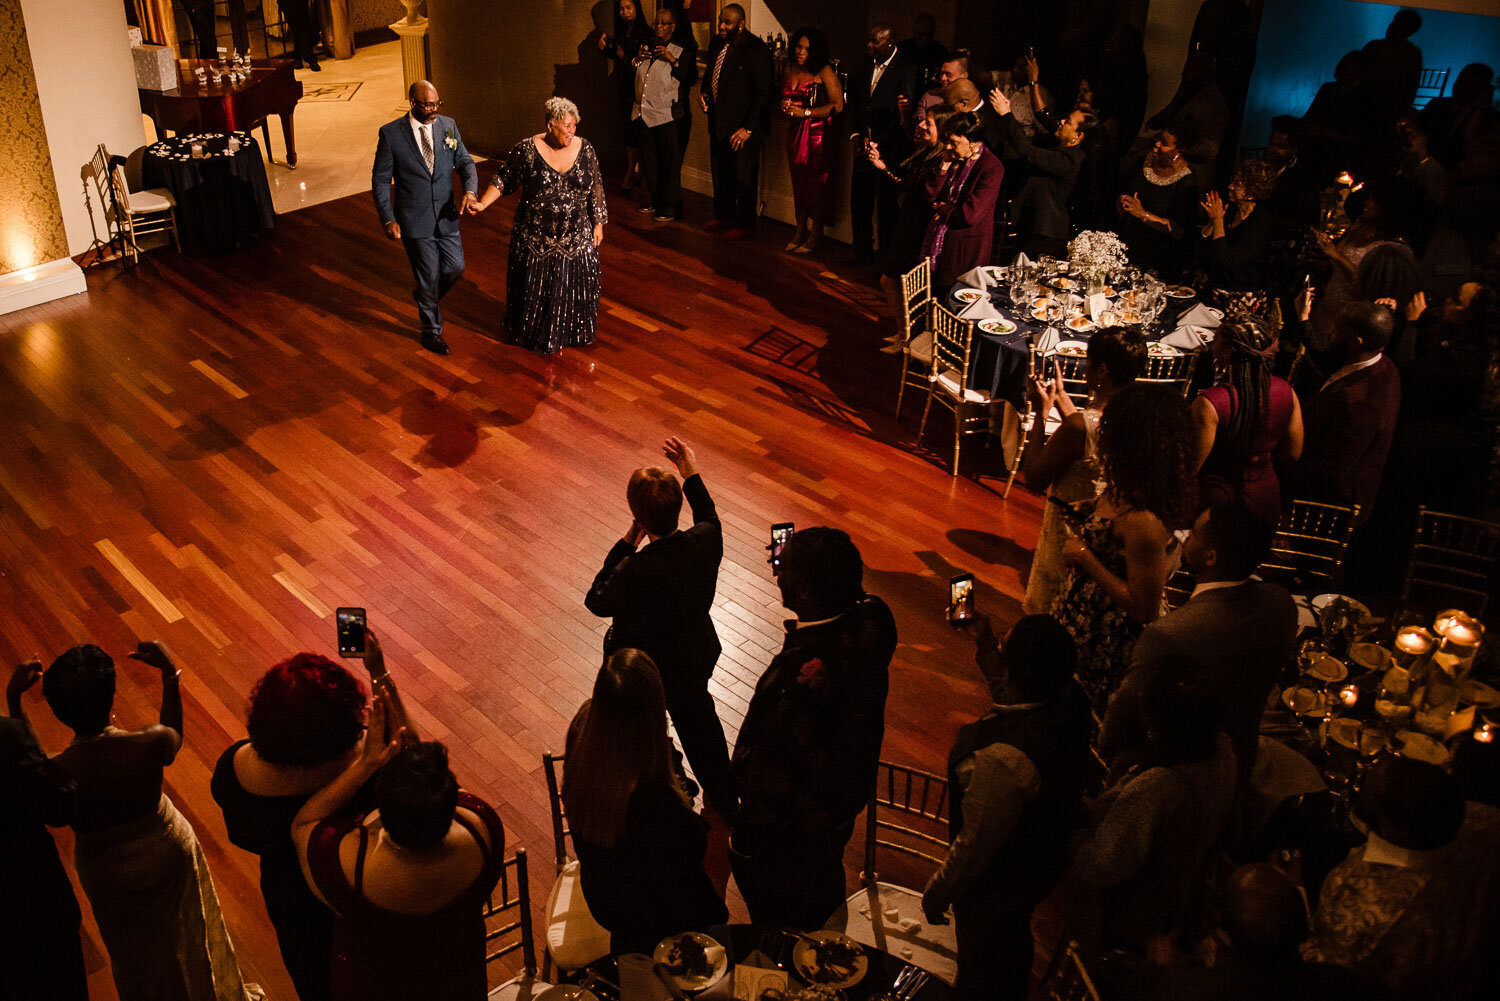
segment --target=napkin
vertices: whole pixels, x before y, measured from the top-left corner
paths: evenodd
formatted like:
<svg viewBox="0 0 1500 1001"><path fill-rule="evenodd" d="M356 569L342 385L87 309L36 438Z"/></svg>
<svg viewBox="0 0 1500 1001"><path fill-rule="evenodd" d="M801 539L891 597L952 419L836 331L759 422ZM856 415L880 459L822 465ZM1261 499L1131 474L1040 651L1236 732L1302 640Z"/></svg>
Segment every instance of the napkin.
<svg viewBox="0 0 1500 1001"><path fill-rule="evenodd" d="M1200 327L1190 326L1180 326L1169 334L1160 339L1160 343L1186 351L1196 351L1213 340L1212 333Z"/></svg>
<svg viewBox="0 0 1500 1001"><path fill-rule="evenodd" d="M1099 320L1099 316L1105 309L1109 307L1109 300L1107 296L1102 293L1098 293L1089 296L1087 299L1087 314L1091 320L1097 323Z"/></svg>
<svg viewBox="0 0 1500 1001"><path fill-rule="evenodd" d="M960 276L958 280L962 285L980 289L998 286L1000 284L993 275L991 268L987 267L976 267Z"/></svg>
<svg viewBox="0 0 1500 1001"><path fill-rule="evenodd" d="M1016 257L1013 263L1016 266L1026 267L1032 265L1032 262L1027 255L1023 253L1019 253Z"/></svg>
<svg viewBox="0 0 1500 1001"><path fill-rule="evenodd" d="M1003 314L998 310L988 298L984 298L968 305L957 314L961 319L972 320L1003 318Z"/></svg>
<svg viewBox="0 0 1500 1001"><path fill-rule="evenodd" d="M1040 355L1054 350L1062 338L1056 327L1049 327L1034 341L1036 353Z"/></svg>
<svg viewBox="0 0 1500 1001"><path fill-rule="evenodd" d="M1217 328L1222 321L1204 304L1198 303L1179 316L1178 325L1191 325L1206 328L1210 330Z"/></svg>

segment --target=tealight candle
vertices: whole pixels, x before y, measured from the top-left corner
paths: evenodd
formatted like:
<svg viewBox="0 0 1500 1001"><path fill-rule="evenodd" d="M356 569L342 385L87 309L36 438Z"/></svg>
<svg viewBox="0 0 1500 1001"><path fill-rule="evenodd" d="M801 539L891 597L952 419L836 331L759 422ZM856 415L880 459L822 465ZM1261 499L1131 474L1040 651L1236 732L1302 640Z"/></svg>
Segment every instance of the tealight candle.
<svg viewBox="0 0 1500 1001"><path fill-rule="evenodd" d="M1432 648L1434 640L1432 634L1427 630L1419 626L1405 626L1398 631L1393 646L1396 664L1402 667L1409 667L1418 659L1428 654Z"/></svg>
<svg viewBox="0 0 1500 1001"><path fill-rule="evenodd" d="M1483 633L1483 625L1462 611L1451 609L1440 613L1434 623L1433 630L1440 639L1433 661L1461 682L1474 662Z"/></svg>
<svg viewBox="0 0 1500 1001"><path fill-rule="evenodd" d="M1340 688L1338 692L1338 697L1341 703L1346 707L1353 707L1358 703L1359 697L1359 690L1357 686L1353 684L1347 684Z"/></svg>

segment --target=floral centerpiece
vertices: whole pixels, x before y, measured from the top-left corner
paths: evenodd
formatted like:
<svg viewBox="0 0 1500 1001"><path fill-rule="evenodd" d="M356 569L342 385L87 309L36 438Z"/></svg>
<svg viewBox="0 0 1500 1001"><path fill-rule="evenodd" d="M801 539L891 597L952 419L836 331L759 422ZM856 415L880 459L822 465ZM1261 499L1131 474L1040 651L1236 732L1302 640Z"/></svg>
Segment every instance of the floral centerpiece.
<svg viewBox="0 0 1500 1001"><path fill-rule="evenodd" d="M1069 269L1072 274L1079 277L1091 292L1102 287L1108 274L1128 266L1127 248L1115 233L1104 231L1081 231L1069 244Z"/></svg>

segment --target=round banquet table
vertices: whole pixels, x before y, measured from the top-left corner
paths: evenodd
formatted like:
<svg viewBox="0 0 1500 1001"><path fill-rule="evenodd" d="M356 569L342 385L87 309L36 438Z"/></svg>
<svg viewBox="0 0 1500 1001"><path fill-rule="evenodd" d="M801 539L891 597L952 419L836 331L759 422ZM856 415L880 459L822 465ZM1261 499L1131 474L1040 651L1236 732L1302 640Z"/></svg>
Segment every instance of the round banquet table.
<svg viewBox="0 0 1500 1001"><path fill-rule="evenodd" d="M733 966L758 951L790 974L789 988L799 987L802 983L791 960L792 948L796 940L790 933L748 924L711 926L706 932L724 947L731 966L730 971L720 982L699 995L700 1001L725 1001L734 997ZM896 977L910 961L866 944L865 951L870 960L868 971L860 982L842 990L848 1001L866 1001L891 990ZM937 976L931 976L923 987L912 996L911 1001L946 1001L953 997L952 988Z"/></svg>
<svg viewBox="0 0 1500 1001"><path fill-rule="evenodd" d="M1008 334L988 333L975 326L968 383L966 388L987 392L993 398L1007 401L1019 412L1024 410L1030 346L1049 326L1046 322L1033 320L1028 310L1013 308L1006 286L991 286L978 290L988 294L991 303L1004 319L1016 325L1016 331ZM1174 304L1145 332L1148 341L1157 341L1171 332L1172 327L1161 322L1168 316L1175 317L1192 306L1196 299ZM952 286L940 300L949 310L957 314L970 305L957 298L960 290L974 288L960 281ZM1059 326L1062 338L1088 342L1093 331L1076 331Z"/></svg>
<svg viewBox="0 0 1500 1001"><path fill-rule="evenodd" d="M180 240L185 252L219 251L242 246L261 231L274 229L274 209L259 145L247 131L228 134L189 133L157 141L146 148L142 163L143 186L170 190L177 204L176 214ZM190 149L195 142L202 145L205 156L194 159ZM239 148L231 153L228 146L231 134L239 141Z"/></svg>

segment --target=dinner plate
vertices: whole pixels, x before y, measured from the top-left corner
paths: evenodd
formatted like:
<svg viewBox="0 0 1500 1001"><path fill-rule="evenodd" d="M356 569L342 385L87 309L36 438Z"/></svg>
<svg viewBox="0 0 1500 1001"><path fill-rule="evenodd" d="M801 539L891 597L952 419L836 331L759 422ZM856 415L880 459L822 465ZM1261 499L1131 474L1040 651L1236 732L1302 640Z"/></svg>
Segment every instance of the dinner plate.
<svg viewBox="0 0 1500 1001"><path fill-rule="evenodd" d="M1164 294L1170 298L1183 299L1195 298L1197 294L1195 290L1189 287L1181 285L1171 285L1164 288Z"/></svg>
<svg viewBox="0 0 1500 1001"><path fill-rule="evenodd" d="M1182 354L1181 350L1171 345L1164 344L1160 342L1150 342L1148 345L1148 355L1154 357L1175 357Z"/></svg>
<svg viewBox="0 0 1500 1001"><path fill-rule="evenodd" d="M1087 357L1088 347L1086 342L1074 340L1063 340L1056 345L1055 353L1066 357Z"/></svg>
<svg viewBox="0 0 1500 1001"><path fill-rule="evenodd" d="M1410 730L1402 730L1395 734L1396 752L1405 757L1441 766L1446 765L1450 757L1448 750L1443 744L1426 734Z"/></svg>
<svg viewBox="0 0 1500 1001"><path fill-rule="evenodd" d="M1390 652L1377 644L1361 642L1351 644L1349 650L1349 656L1352 661L1361 668L1367 670L1387 670L1393 663L1393 658Z"/></svg>
<svg viewBox="0 0 1500 1001"><path fill-rule="evenodd" d="M729 967L727 955L724 949L716 940L705 934L697 932L687 932L667 937L658 944L653 953L653 959L681 990L698 992L708 989L724 977ZM691 965L691 953L702 949L702 961L695 966Z"/></svg>
<svg viewBox="0 0 1500 1001"><path fill-rule="evenodd" d="M1082 332L1093 330L1095 326L1094 322L1085 317L1080 316L1071 318L1066 322L1066 326L1070 329L1075 331Z"/></svg>
<svg viewBox="0 0 1500 1001"><path fill-rule="evenodd" d="M1210 314L1218 320L1222 321L1225 315L1222 310L1215 307L1208 306L1206 308Z"/></svg>
<svg viewBox="0 0 1500 1001"><path fill-rule="evenodd" d="M1313 610L1320 613L1331 602L1335 599L1342 598L1350 607L1354 611L1360 613L1366 618L1371 617L1370 609L1362 603L1347 596L1334 593L1323 593L1312 598L1309 603Z"/></svg>
<svg viewBox="0 0 1500 1001"><path fill-rule="evenodd" d="M1358 720L1346 717L1332 720L1329 725L1328 737L1340 745L1353 750L1358 750L1361 725Z"/></svg>
<svg viewBox="0 0 1500 1001"><path fill-rule="evenodd" d="M1300 685L1289 687L1282 692L1281 699L1284 705L1298 715L1307 716L1322 715L1327 705L1327 696L1325 691Z"/></svg>
<svg viewBox="0 0 1500 1001"><path fill-rule="evenodd" d="M1492 709L1500 706L1500 691L1479 681L1470 679L1459 685L1458 698L1460 703L1473 705L1482 710Z"/></svg>
<svg viewBox="0 0 1500 1001"><path fill-rule="evenodd" d="M550 987L534 999L534 1001L599 1001L598 996L585 988L574 985L555 985Z"/></svg>
<svg viewBox="0 0 1500 1001"><path fill-rule="evenodd" d="M1009 334L1015 332L1018 328L1013 322L1000 318L992 318L979 321L976 326L983 332L993 334Z"/></svg>
<svg viewBox="0 0 1500 1001"><path fill-rule="evenodd" d="M848 988L862 981L869 969L869 959L860 943L839 932L825 929L808 933L806 937L799 937L792 951L793 964L800 976L809 983L837 989ZM836 963L828 966L819 954L826 947L849 951L852 955L849 963Z"/></svg>
<svg viewBox="0 0 1500 1001"><path fill-rule="evenodd" d="M984 274L992 281L999 285L1003 282L1005 277L1003 269L993 266L989 266L982 269Z"/></svg>
<svg viewBox="0 0 1500 1001"><path fill-rule="evenodd" d="M1049 320L1045 309L1033 309L1030 314L1034 320L1041 322L1046 322Z"/></svg>
<svg viewBox="0 0 1500 1001"><path fill-rule="evenodd" d="M985 293L979 290L970 288L958 289L954 294L955 299L964 303L971 304L979 301L987 297Z"/></svg>
<svg viewBox="0 0 1500 1001"><path fill-rule="evenodd" d="M1053 287L1064 290L1074 288L1079 284L1076 280L1066 277L1058 277L1050 283Z"/></svg>
<svg viewBox="0 0 1500 1001"><path fill-rule="evenodd" d="M1339 659L1327 654L1320 654L1313 658L1308 667L1304 668L1304 673L1309 676L1318 680L1331 683L1344 680L1348 674L1348 669Z"/></svg>

